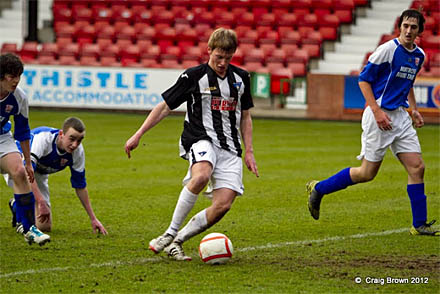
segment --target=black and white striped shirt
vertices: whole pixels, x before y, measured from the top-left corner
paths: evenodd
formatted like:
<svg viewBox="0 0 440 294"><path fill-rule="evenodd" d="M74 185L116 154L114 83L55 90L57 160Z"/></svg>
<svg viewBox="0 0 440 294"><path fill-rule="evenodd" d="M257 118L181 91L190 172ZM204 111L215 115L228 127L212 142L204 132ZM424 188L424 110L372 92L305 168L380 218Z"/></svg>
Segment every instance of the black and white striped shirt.
<svg viewBox="0 0 440 294"><path fill-rule="evenodd" d="M249 73L233 65L229 65L226 76L222 78L217 75L214 70L206 63L195 67L190 68L180 75L176 83L162 94L163 97L170 109L175 109L183 103L187 101L187 111L184 124L184 129L180 139L180 155L187 159L187 154L193 144L200 140L208 140L218 147L231 152L241 157L242 151L241 146L240 131L241 114L242 110L247 110L254 106L250 92L250 80Z"/></svg>

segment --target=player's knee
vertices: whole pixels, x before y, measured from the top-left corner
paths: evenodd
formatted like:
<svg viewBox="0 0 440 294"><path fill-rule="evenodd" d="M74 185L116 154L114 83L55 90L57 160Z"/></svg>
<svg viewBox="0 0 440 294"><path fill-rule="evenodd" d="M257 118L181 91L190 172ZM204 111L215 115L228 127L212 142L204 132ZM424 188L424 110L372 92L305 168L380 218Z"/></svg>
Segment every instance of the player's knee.
<svg viewBox="0 0 440 294"><path fill-rule="evenodd" d="M199 190L203 189L208 183L210 178L210 176L202 174L200 174L195 176L194 176L191 178L192 186L196 187Z"/></svg>
<svg viewBox="0 0 440 294"><path fill-rule="evenodd" d="M26 181L26 172L24 168L24 166L20 165L16 167L12 169L11 168L10 175L12 179L15 183L22 183Z"/></svg>
<svg viewBox="0 0 440 294"><path fill-rule="evenodd" d="M409 168L408 167L408 172L411 177L423 178L425 169L425 166L423 161L419 161L414 165Z"/></svg>

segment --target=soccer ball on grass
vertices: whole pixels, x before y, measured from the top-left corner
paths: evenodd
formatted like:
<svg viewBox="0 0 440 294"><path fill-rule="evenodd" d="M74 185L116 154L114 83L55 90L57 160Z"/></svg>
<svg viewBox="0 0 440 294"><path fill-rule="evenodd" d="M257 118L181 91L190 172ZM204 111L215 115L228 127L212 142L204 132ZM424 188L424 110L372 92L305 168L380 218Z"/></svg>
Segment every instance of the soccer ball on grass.
<svg viewBox="0 0 440 294"><path fill-rule="evenodd" d="M205 263L213 265L220 264L224 264L229 261L233 254L233 247L232 243L226 235L219 233L210 233L203 238L200 243L199 250L199 254L201 258Z"/></svg>

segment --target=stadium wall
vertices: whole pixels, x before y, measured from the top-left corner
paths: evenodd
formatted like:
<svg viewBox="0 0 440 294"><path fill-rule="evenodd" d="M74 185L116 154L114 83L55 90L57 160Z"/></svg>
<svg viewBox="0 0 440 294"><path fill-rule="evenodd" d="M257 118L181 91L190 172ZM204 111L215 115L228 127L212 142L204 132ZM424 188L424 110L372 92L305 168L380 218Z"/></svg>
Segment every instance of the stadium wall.
<svg viewBox="0 0 440 294"><path fill-rule="evenodd" d="M363 109L365 105L365 101L357 84L357 76L332 75L326 74L308 74L307 79L307 118L312 119L339 120L360 121ZM426 122L432 124L440 124L440 84L439 79L433 78L418 78L415 83L414 88L418 107Z"/></svg>

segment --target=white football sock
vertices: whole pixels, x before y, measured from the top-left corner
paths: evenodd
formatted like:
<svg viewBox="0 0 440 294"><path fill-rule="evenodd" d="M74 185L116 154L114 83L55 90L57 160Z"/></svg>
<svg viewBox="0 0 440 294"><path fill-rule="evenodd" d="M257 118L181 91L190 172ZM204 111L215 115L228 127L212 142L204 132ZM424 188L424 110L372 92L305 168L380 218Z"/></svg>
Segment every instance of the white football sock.
<svg viewBox="0 0 440 294"><path fill-rule="evenodd" d="M192 209L197 200L198 195L193 193L185 186L182 190L175 208L170 226L166 231L166 233L171 235L176 236L181 226L188 214Z"/></svg>
<svg viewBox="0 0 440 294"><path fill-rule="evenodd" d="M206 215L206 208L198 213L193 217L191 219L182 230L179 231L175 239L175 241L182 243L186 241L192 237L204 231L209 227Z"/></svg>

